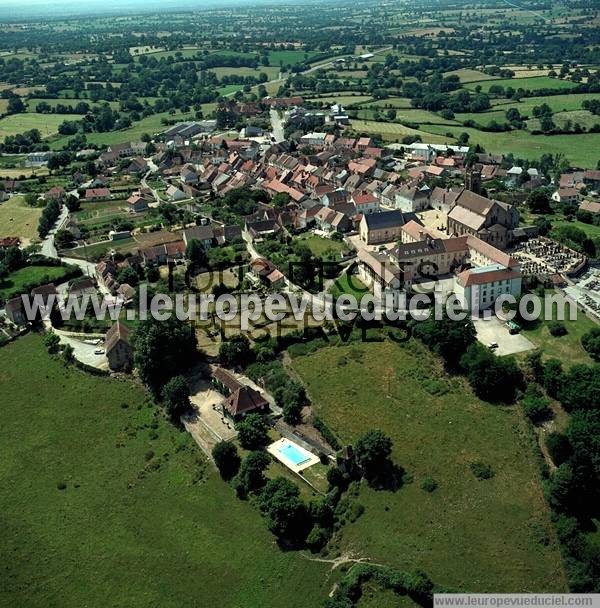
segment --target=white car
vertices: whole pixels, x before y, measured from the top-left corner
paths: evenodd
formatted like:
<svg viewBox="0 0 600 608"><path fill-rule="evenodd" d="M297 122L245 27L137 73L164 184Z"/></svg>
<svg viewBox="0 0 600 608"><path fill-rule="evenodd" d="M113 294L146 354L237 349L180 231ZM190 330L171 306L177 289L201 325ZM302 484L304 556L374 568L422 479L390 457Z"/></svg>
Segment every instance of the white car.
<svg viewBox="0 0 600 608"><path fill-rule="evenodd" d="M492 342L488 344L488 348L491 350L497 349L498 347L498 343L496 342Z"/></svg>
<svg viewBox="0 0 600 608"><path fill-rule="evenodd" d="M103 355L105 354L105 350L103 349L95 349L94 352L95 355Z"/></svg>

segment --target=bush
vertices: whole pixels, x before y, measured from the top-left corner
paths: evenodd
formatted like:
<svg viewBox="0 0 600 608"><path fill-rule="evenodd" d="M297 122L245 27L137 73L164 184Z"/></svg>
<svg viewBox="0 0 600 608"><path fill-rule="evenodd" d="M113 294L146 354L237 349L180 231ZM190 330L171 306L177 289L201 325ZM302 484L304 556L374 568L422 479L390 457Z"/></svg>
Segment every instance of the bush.
<svg viewBox="0 0 600 608"><path fill-rule="evenodd" d="M484 480L491 479L495 474L491 466L481 462L474 462L469 465L472 472L478 480Z"/></svg>
<svg viewBox="0 0 600 608"><path fill-rule="evenodd" d="M550 432L546 438L546 447L552 460L557 467L567 461L572 456L572 447L566 435L556 432Z"/></svg>
<svg viewBox="0 0 600 608"><path fill-rule="evenodd" d="M433 492L438 488L438 484L434 479L429 476L428 476L423 479L423 481L421 485L421 489L429 493Z"/></svg>
<svg viewBox="0 0 600 608"><path fill-rule="evenodd" d="M600 328L594 328L582 336L581 341L583 347L589 354L592 358L596 360L600 360Z"/></svg>
<svg viewBox="0 0 600 608"><path fill-rule="evenodd" d="M544 396L536 385L530 384L527 388L522 404L525 415L533 422L539 422L550 417L551 413L549 400Z"/></svg>
<svg viewBox="0 0 600 608"><path fill-rule="evenodd" d="M560 337L565 335L569 332L566 327L562 322L556 321L550 321L548 324L548 328L551 335L555 337Z"/></svg>

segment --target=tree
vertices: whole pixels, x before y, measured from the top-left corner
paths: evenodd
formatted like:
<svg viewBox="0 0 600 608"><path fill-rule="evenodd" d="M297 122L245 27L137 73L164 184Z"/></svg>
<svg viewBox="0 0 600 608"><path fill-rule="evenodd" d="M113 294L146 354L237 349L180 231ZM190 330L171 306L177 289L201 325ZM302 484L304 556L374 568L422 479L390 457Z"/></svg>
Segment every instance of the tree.
<svg viewBox="0 0 600 608"><path fill-rule="evenodd" d="M566 372L562 376L562 381L559 386L557 392L557 397L561 402L566 410L570 412L579 409L592 409L600 407L600 374L597 365L593 366L588 366L583 364L574 365Z"/></svg>
<svg viewBox="0 0 600 608"><path fill-rule="evenodd" d="M523 410L526 416L534 423L540 422L548 418L551 414L550 405L549 401L535 384L529 384L522 401Z"/></svg>
<svg viewBox="0 0 600 608"><path fill-rule="evenodd" d="M244 366L252 362L253 355L248 337L242 334L234 336L229 340L221 343L219 350L219 359L222 364L231 367L239 366Z"/></svg>
<svg viewBox="0 0 600 608"><path fill-rule="evenodd" d="M471 318L461 322L452 321L445 312L443 318L438 321L431 316L426 320L413 323L413 334L422 341L434 352L443 358L447 366L451 368L457 367L461 358L469 346L476 341L476 331Z"/></svg>
<svg viewBox="0 0 600 608"><path fill-rule="evenodd" d="M550 359L545 362L542 377L542 384L548 395L554 398L557 398L558 388L562 385L564 373L563 374L562 363L557 359Z"/></svg>
<svg viewBox="0 0 600 608"><path fill-rule="evenodd" d="M354 446L354 452L356 461L363 471L364 476L369 480L375 479L387 466L392 450L392 440L380 430L370 430L360 437Z"/></svg>
<svg viewBox="0 0 600 608"><path fill-rule="evenodd" d="M516 390L522 383L522 376L517 364L513 359L496 357L479 343L471 344L461 359L460 364L466 372L469 381L478 397L487 401L512 403L516 395Z"/></svg>
<svg viewBox="0 0 600 608"><path fill-rule="evenodd" d="M175 421L190 407L190 389L184 377L178 375L170 379L164 386L162 390L162 399L166 410L171 419Z"/></svg>
<svg viewBox="0 0 600 608"><path fill-rule="evenodd" d="M286 423L291 425L295 425L301 422L302 414L302 409L306 402L306 393L304 387L293 380L289 380L286 384L277 388L274 393L275 399L278 406L282 408L283 412L283 416Z"/></svg>
<svg viewBox="0 0 600 608"><path fill-rule="evenodd" d="M74 212L79 210L81 206L81 203L79 198L75 196L71 195L69 195L66 200L65 203L69 212L73 213Z"/></svg>
<svg viewBox="0 0 600 608"><path fill-rule="evenodd" d="M536 189L529 195L526 202L532 213L541 214L552 213L552 208L550 203L551 199L546 191L542 189Z"/></svg>
<svg viewBox="0 0 600 608"><path fill-rule="evenodd" d="M241 460L236 447L233 443L226 441L220 441L212 448L212 456L222 478L226 480L232 479L237 473L239 469Z"/></svg>
<svg viewBox="0 0 600 608"><path fill-rule="evenodd" d="M161 389L168 380L190 366L197 359L196 339L194 331L191 325L172 317L165 321L159 321L153 318L140 322L132 336L132 345L134 349L134 363L143 382L151 389L155 396L160 394Z"/></svg>
<svg viewBox="0 0 600 608"><path fill-rule="evenodd" d="M310 522L305 504L300 500L298 487L288 479L282 477L278 477L267 482L259 497L259 507L266 519L268 529L279 538L295 542L303 542L308 534Z"/></svg>
<svg viewBox="0 0 600 608"><path fill-rule="evenodd" d="M11 95L8 100L7 110L7 114L14 114L21 113L26 111L26 107L21 98L15 95Z"/></svg>
<svg viewBox="0 0 600 608"><path fill-rule="evenodd" d="M191 239L186 248L186 258L193 268L197 268L206 267L207 263L207 256L206 251L202 243L197 239Z"/></svg>
<svg viewBox="0 0 600 608"><path fill-rule="evenodd" d="M595 361L600 361L600 328L595 327L582 336L581 341L583 347Z"/></svg>
<svg viewBox="0 0 600 608"><path fill-rule="evenodd" d="M60 345L60 339L58 335L54 332L50 332L45 335L43 339L44 345L47 349L48 353L52 354L56 354L58 352Z"/></svg>
<svg viewBox="0 0 600 608"><path fill-rule="evenodd" d="M262 451L253 451L243 460L238 473L234 480L234 485L237 495L242 498L247 496L249 493L261 488L265 483L264 471L269 465L271 461L267 453Z"/></svg>
<svg viewBox="0 0 600 608"><path fill-rule="evenodd" d="M268 440L268 427L262 416L255 413L250 414L236 425L236 429L238 432L238 438L242 447L251 450L256 449L266 444Z"/></svg>
<svg viewBox="0 0 600 608"><path fill-rule="evenodd" d="M132 266L128 266L123 268L118 272L117 277L118 282L122 284L125 283L133 287L137 286L139 279L138 274Z"/></svg>
<svg viewBox="0 0 600 608"><path fill-rule="evenodd" d="M572 448L568 438L566 435L556 432L550 432L546 437L546 447L551 458L555 465L559 466L568 460L572 454Z"/></svg>

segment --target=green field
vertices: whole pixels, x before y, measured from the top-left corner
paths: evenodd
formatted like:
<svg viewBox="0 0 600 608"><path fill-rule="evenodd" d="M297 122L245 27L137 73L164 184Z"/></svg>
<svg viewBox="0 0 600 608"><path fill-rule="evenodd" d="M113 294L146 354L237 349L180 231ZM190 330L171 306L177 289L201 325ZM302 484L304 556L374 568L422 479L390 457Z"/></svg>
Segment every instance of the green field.
<svg viewBox="0 0 600 608"><path fill-rule="evenodd" d="M39 130L43 138L49 137L58 133L58 127L62 122L72 120L80 120L82 116L66 114L65 115L49 114L40 114L32 112L26 113L14 114L3 117L0 121L0 139L4 139L7 135L15 135L30 130L35 129Z"/></svg>
<svg viewBox="0 0 600 608"><path fill-rule="evenodd" d="M341 277L334 282L330 289L330 293L336 298L337 298L344 294L354 296L357 300L358 303L364 295L370 293L369 289L364 285L356 275L349 276L348 273L344 273Z"/></svg>
<svg viewBox="0 0 600 608"><path fill-rule="evenodd" d="M367 429L380 428L394 439L394 459L413 479L395 493L376 491L363 487L358 500L365 506L365 513L354 523L347 524L342 533L339 548L402 569L422 568L438 583L460 591L486 592L565 591L566 586L562 563L541 486L535 440L517 408L504 408L480 402L460 377L448 377L426 348L411 340L402 347L391 343L354 343L344 347L329 347L293 360L292 366L306 384L316 412L345 443L352 442ZM480 482L472 473L468 464L479 461L489 464L495 472L494 478ZM429 494L420 488L426 475L438 482L438 489ZM546 534L549 540L547 547L538 540Z"/></svg>
<svg viewBox="0 0 600 608"><path fill-rule="evenodd" d="M17 236L28 241L38 238L37 226L42 212L41 208L34 208L25 204L22 197L14 196L7 201L0 204L0 238L12 236ZM27 169L21 170L14 170L18 176L20 172L27 173Z"/></svg>
<svg viewBox="0 0 600 608"><path fill-rule="evenodd" d="M454 70L449 72L443 73L445 77L454 75L459 77L460 83L469 83L474 82L485 81L496 78L477 70L468 68L462 68L464 69Z"/></svg>
<svg viewBox="0 0 600 608"><path fill-rule="evenodd" d="M396 116L395 121L404 123L423 124L432 124L451 125L456 126L457 122L453 120L443 119L440 115L421 109L396 109ZM369 120L374 119L374 115L375 109L368 108L358 110L358 118ZM380 107L379 111L381 115L385 115L387 110Z"/></svg>
<svg viewBox="0 0 600 608"><path fill-rule="evenodd" d="M4 280L0 280L0 299L4 299L12 295L16 295L25 291L24 286L31 284L35 284L58 281L64 276L66 270L64 267L48 266L27 266L13 272L8 275Z"/></svg>
<svg viewBox="0 0 600 608"><path fill-rule="evenodd" d="M314 51L292 50L277 50L275 51L270 51L268 55L270 66L277 66L294 65L302 63L306 60L311 61L309 60L320 53Z"/></svg>
<svg viewBox="0 0 600 608"><path fill-rule="evenodd" d="M480 86L483 92L488 92L491 86L501 86L505 88L511 87L515 89L521 88L525 90L530 90L532 91L544 89L567 89L574 88L578 85L572 82L546 76L539 76L535 77L514 79L495 79L466 83L465 88L473 90Z"/></svg>
<svg viewBox="0 0 600 608"><path fill-rule="evenodd" d="M387 141L397 141L409 135L417 135L422 137L423 141L431 143L446 143L448 138L442 135L409 128L397 123L380 122L367 120L353 119L350 122L353 130L359 133L377 134Z"/></svg>
<svg viewBox="0 0 600 608"><path fill-rule="evenodd" d="M264 66L260 66L256 69L249 67L220 67L212 68L208 71L215 73L219 79L225 76L251 76L258 77L261 73L265 73L268 76L269 80L276 78L279 73L279 67Z"/></svg>
<svg viewBox="0 0 600 608"><path fill-rule="evenodd" d="M530 340L541 349L546 357L560 359L565 366L582 363L592 364L593 360L583 348L581 344L581 337L593 328L599 325L579 308L577 312L577 321L564 320L563 322L568 332L565 336L555 337L550 334L548 327L548 321L544 320L545 313L543 311L540 319L529 324L524 324L522 333ZM553 319L556 319L556 311L553 311ZM546 308L542 303L542 309Z"/></svg>
<svg viewBox="0 0 600 608"><path fill-rule="evenodd" d="M193 113L182 114L178 112L175 114L170 114L165 112L155 114L133 123L131 127L118 131L113 131L101 133L92 133L86 134L88 143L92 143L100 145L109 145L129 141L134 141L139 140L142 135L146 133L151 135L166 130L168 127L161 122L163 118L172 121L183 121L192 119L194 115ZM70 136L55 139L50 144L53 149L61 149L67 142Z"/></svg>
<svg viewBox="0 0 600 608"><path fill-rule="evenodd" d="M600 133L593 133L573 134L548 136L542 135L534 135L522 130L498 133L481 131L473 128L423 124L421 130L440 135L444 141L452 142L446 135L448 133L457 138L462 132L468 133L470 137L469 143L473 145L479 143L489 152L507 154L512 152L516 157L531 159L538 159L542 154L562 152L572 165L590 168L595 167L599 157L598 152L600 148ZM428 141L427 137L423 137L424 141Z"/></svg>
<svg viewBox="0 0 600 608"><path fill-rule="evenodd" d="M236 499L232 489L207 468L190 436L167 424L146 401L144 391L131 382L91 376L49 358L38 335L26 336L0 350L0 400L3 422L0 428L0 491L3 508L0 554L3 569L0 604L6 606L48 607L112 606L178 608L182 606L275 607L303 608L320 605L333 584L326 564L310 561L293 552L280 551L254 506Z"/></svg>

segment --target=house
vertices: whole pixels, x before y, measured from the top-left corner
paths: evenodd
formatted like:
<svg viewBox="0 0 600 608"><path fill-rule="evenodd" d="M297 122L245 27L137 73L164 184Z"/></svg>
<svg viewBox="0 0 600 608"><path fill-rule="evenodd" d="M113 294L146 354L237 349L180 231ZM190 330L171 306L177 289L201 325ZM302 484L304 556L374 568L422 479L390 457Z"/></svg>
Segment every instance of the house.
<svg viewBox="0 0 600 608"><path fill-rule="evenodd" d="M140 249L139 252L142 264L145 266L149 264L160 265L183 260L185 256L185 245L183 240L179 240L163 244Z"/></svg>
<svg viewBox="0 0 600 608"><path fill-rule="evenodd" d="M353 193L351 199L355 206L357 213L360 213L364 215L371 214L379 211L380 204L378 199L372 194L365 191Z"/></svg>
<svg viewBox="0 0 600 608"><path fill-rule="evenodd" d="M597 214L600 213L600 203L596 202L588 201L587 200L580 203L579 209L583 211L587 211L593 214Z"/></svg>
<svg viewBox="0 0 600 608"><path fill-rule="evenodd" d="M132 286L127 283L122 283L117 290L117 294L122 298L125 304L132 302L136 294L135 290Z"/></svg>
<svg viewBox="0 0 600 608"><path fill-rule="evenodd" d="M395 210L363 215L359 227L360 237L362 241L369 245L381 243L386 243L395 241L401 239L401 229L405 222L404 216L401 211Z"/></svg>
<svg viewBox="0 0 600 608"><path fill-rule="evenodd" d="M236 225L227 225L223 226L218 226L213 228L214 237L216 240L218 245L224 245L224 244L242 240L242 231L240 226Z"/></svg>
<svg viewBox="0 0 600 608"><path fill-rule="evenodd" d="M349 217L340 212L330 208L323 207L314 215L315 222L317 227L327 233L336 232L348 232L352 227L352 222Z"/></svg>
<svg viewBox="0 0 600 608"><path fill-rule="evenodd" d="M131 174L139 174L147 172L149 168L147 161L142 157L134 157L128 166L124 168L124 172Z"/></svg>
<svg viewBox="0 0 600 608"><path fill-rule="evenodd" d="M139 192L134 192L127 200L128 210L133 213L141 213L147 211L149 207L146 198L142 196Z"/></svg>
<svg viewBox="0 0 600 608"><path fill-rule="evenodd" d="M78 297L89 294L90 295L96 293L96 286L93 279L88 277L83 277L76 279L74 279L69 288L69 295L73 297Z"/></svg>
<svg viewBox="0 0 600 608"><path fill-rule="evenodd" d="M212 247L215 238L213 226L209 224L202 226L198 226L187 228L183 231L183 241L185 244L186 248L192 240L196 240L200 242L206 251L207 250Z"/></svg>
<svg viewBox="0 0 600 608"><path fill-rule="evenodd" d="M27 319L25 315L25 309L24 311L23 301L21 296L18 296L7 301L5 305L5 313L8 319L13 323L18 326L23 325L27 323Z"/></svg>
<svg viewBox="0 0 600 608"><path fill-rule="evenodd" d="M391 261L389 257L374 252L370 252L364 249L360 249L357 254L358 264L358 275L361 281L375 293L375 295L380 296L387 292L394 292L400 290L403 282L402 278L402 274L398 266Z"/></svg>
<svg viewBox="0 0 600 608"><path fill-rule="evenodd" d="M21 243L20 237L14 236L9 237L0 238L0 249L6 249L12 247L18 247Z"/></svg>
<svg viewBox="0 0 600 608"><path fill-rule="evenodd" d="M365 152L368 148L372 148L374 147L374 143L371 137L360 137L356 143L356 150L359 152Z"/></svg>
<svg viewBox="0 0 600 608"><path fill-rule="evenodd" d="M42 197L46 200L55 200L61 202L63 201L66 195L65 189L61 186L54 186L47 191Z"/></svg>
<svg viewBox="0 0 600 608"><path fill-rule="evenodd" d="M187 198L184 192L183 192L178 188L171 184L166 190L166 194L170 202L174 202L184 200Z"/></svg>
<svg viewBox="0 0 600 608"><path fill-rule="evenodd" d="M403 212L416 212L425 210L430 204L431 189L426 185L413 184L415 185L404 185L395 193L395 204L396 208Z"/></svg>
<svg viewBox="0 0 600 608"><path fill-rule="evenodd" d="M105 351L108 363L110 369L116 371L128 371L132 368L133 362L133 348L130 343L129 338L130 331L128 327L118 320L111 327L106 334L105 339Z"/></svg>
<svg viewBox="0 0 600 608"><path fill-rule="evenodd" d="M580 193L578 189L574 187L562 187L553 193L552 198L553 201L563 204L577 204L580 199Z"/></svg>
<svg viewBox="0 0 600 608"><path fill-rule="evenodd" d="M281 229L281 227L275 219L267 219L266 220L262 220L247 222L245 224L245 231L253 241L264 238L266 236L270 236L278 233Z"/></svg>
<svg viewBox="0 0 600 608"><path fill-rule="evenodd" d="M110 199L111 193L109 189L105 187L101 187L99 188L90 188L85 190L84 200L89 202Z"/></svg>
<svg viewBox="0 0 600 608"><path fill-rule="evenodd" d="M586 170L583 176L583 180L584 184L594 190L600 189L600 170Z"/></svg>
<svg viewBox="0 0 600 608"><path fill-rule="evenodd" d="M251 387L241 383L232 373L220 367L216 367L213 371L212 375L214 384L219 391L223 393L225 397L221 404L223 414L235 421L239 421L251 413L265 413L269 410L269 405L265 398L256 390Z"/></svg>
<svg viewBox="0 0 600 608"><path fill-rule="evenodd" d="M278 288L282 287L285 283L285 277L279 269L275 268L272 272L267 275L266 278L267 283L273 288Z"/></svg>
<svg viewBox="0 0 600 608"><path fill-rule="evenodd" d="M447 235L454 236L472 235L501 249L505 248L513 241L513 230L519 226L519 214L516 208L508 203L492 200L468 190L464 189L456 199L455 203L448 215L447 222Z"/></svg>
<svg viewBox="0 0 600 608"><path fill-rule="evenodd" d="M182 168L180 174L180 181L184 184L190 185L194 185L198 183L199 177L196 171L191 167L191 166L187 165Z"/></svg>
<svg viewBox="0 0 600 608"><path fill-rule="evenodd" d="M453 189L449 188L435 187L431 193L430 198L430 204L433 209L439 210L445 213L448 213L455 203L457 198L463 189Z"/></svg>

